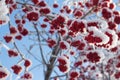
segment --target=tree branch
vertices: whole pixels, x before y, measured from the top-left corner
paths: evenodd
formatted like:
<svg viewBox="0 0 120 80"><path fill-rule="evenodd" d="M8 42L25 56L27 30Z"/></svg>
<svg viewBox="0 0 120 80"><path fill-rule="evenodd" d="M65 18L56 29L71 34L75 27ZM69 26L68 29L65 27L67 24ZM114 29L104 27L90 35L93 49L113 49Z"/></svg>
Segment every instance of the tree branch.
<svg viewBox="0 0 120 80"><path fill-rule="evenodd" d="M57 57L53 57L51 56L49 60L50 62L47 66L47 68L45 76L45 80L49 80L50 77L52 73L54 66L55 61ZM60 36L57 42L57 44L54 48L51 55L53 55L57 56L59 54L60 50L59 46L60 38Z"/></svg>
<svg viewBox="0 0 120 80"><path fill-rule="evenodd" d="M39 48L42 59L44 64L47 64L44 57L43 52L41 45L40 44L39 47ZM34 26L34 27L37 33L38 40L39 44L41 43L40 36L39 35L39 31L35 23Z"/></svg>

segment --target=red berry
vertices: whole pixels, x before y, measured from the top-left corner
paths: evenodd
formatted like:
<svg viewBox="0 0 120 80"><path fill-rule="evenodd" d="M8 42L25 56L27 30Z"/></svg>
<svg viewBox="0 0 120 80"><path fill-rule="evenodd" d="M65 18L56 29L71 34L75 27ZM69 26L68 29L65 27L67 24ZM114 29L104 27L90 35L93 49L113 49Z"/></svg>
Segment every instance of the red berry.
<svg viewBox="0 0 120 80"><path fill-rule="evenodd" d="M37 4L41 7L45 7L46 5L47 4L43 1L41 1Z"/></svg>
<svg viewBox="0 0 120 80"><path fill-rule="evenodd" d="M18 56L18 53L16 51L12 50L8 50L9 57L14 57Z"/></svg>
<svg viewBox="0 0 120 80"><path fill-rule="evenodd" d="M1 66L0 67L0 80L6 80L6 79L9 75L9 71L5 68Z"/></svg>
<svg viewBox="0 0 120 80"><path fill-rule="evenodd" d="M18 27L17 28L19 32L22 32L23 30L24 29L22 24L18 24Z"/></svg>
<svg viewBox="0 0 120 80"><path fill-rule="evenodd" d="M15 74L19 74L22 70L22 67L19 65L15 65L11 67L11 68Z"/></svg>
<svg viewBox="0 0 120 80"><path fill-rule="evenodd" d="M103 8L102 11L102 16L106 19L108 19L112 17L112 13L111 12L106 9L108 8Z"/></svg>
<svg viewBox="0 0 120 80"><path fill-rule="evenodd" d="M4 37L4 38L7 43L11 42L13 37L11 35L7 35L5 36Z"/></svg>
<svg viewBox="0 0 120 80"><path fill-rule="evenodd" d="M41 24L42 29L43 28L46 28L48 26L45 24Z"/></svg>
<svg viewBox="0 0 120 80"><path fill-rule="evenodd" d="M115 16L114 21L116 24L120 24L120 16Z"/></svg>
<svg viewBox="0 0 120 80"><path fill-rule="evenodd" d="M0 25L4 24L6 21L0 20Z"/></svg>
<svg viewBox="0 0 120 80"><path fill-rule="evenodd" d="M17 40L21 40L22 39L22 35L17 35L15 37Z"/></svg>
<svg viewBox="0 0 120 80"><path fill-rule="evenodd" d="M114 3L110 3L109 6L110 9L114 9L115 8L115 4Z"/></svg>
<svg viewBox="0 0 120 80"><path fill-rule="evenodd" d="M55 46L56 42L55 40L49 39L47 41L49 47L51 48Z"/></svg>
<svg viewBox="0 0 120 80"><path fill-rule="evenodd" d="M42 21L47 22L50 20L48 18L43 18L45 19Z"/></svg>
<svg viewBox="0 0 120 80"><path fill-rule="evenodd" d="M39 15L38 12L31 12L27 13L27 19L30 21L37 21L39 19Z"/></svg>
<svg viewBox="0 0 120 80"><path fill-rule="evenodd" d="M5 0L6 4L13 4L14 2L14 0Z"/></svg>
<svg viewBox="0 0 120 80"><path fill-rule="evenodd" d="M50 9L45 7L46 8L41 8L39 12L42 14L49 14L50 13Z"/></svg>
<svg viewBox="0 0 120 80"><path fill-rule="evenodd" d="M56 3L54 4L53 5L54 8L58 8L58 4Z"/></svg>
<svg viewBox="0 0 120 80"><path fill-rule="evenodd" d="M79 75L80 74L76 71L71 71L69 75L70 75L71 78L77 78Z"/></svg>
<svg viewBox="0 0 120 80"><path fill-rule="evenodd" d="M27 23L26 22L23 18L22 23L23 24Z"/></svg>
<svg viewBox="0 0 120 80"><path fill-rule="evenodd" d="M25 60L24 66L27 67L29 67L31 65L31 61L29 60Z"/></svg>
<svg viewBox="0 0 120 80"><path fill-rule="evenodd" d="M65 73L70 69L65 65L59 65L58 67L61 72Z"/></svg>
<svg viewBox="0 0 120 80"><path fill-rule="evenodd" d="M23 29L20 33L24 36L28 35L29 32L28 31L26 28L23 28Z"/></svg>
<svg viewBox="0 0 120 80"><path fill-rule="evenodd" d="M16 34L17 33L17 29L14 27L10 27L10 33L12 34Z"/></svg>
<svg viewBox="0 0 120 80"><path fill-rule="evenodd" d="M89 52L86 56L90 62L91 62L95 63L100 61L100 57L97 52Z"/></svg>
<svg viewBox="0 0 120 80"><path fill-rule="evenodd" d="M34 4L38 4L39 2L39 0L32 0L32 1Z"/></svg>
<svg viewBox="0 0 120 80"><path fill-rule="evenodd" d="M17 24L21 23L21 20L20 19L16 19L15 22Z"/></svg>
<svg viewBox="0 0 120 80"><path fill-rule="evenodd" d="M26 80L32 80L32 74L28 72L27 72L20 78L23 80L23 79Z"/></svg>
<svg viewBox="0 0 120 80"><path fill-rule="evenodd" d="M67 49L67 47L65 43L64 42L60 42L60 48L63 49Z"/></svg>

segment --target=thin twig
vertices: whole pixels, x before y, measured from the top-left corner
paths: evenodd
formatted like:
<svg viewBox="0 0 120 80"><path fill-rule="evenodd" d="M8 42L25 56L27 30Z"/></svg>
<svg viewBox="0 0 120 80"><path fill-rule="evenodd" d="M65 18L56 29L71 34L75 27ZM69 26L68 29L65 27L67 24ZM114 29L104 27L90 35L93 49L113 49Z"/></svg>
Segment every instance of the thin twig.
<svg viewBox="0 0 120 80"><path fill-rule="evenodd" d="M36 68L39 67L41 67L39 66L43 64L39 64L35 66L28 70L31 71Z"/></svg>
<svg viewBox="0 0 120 80"><path fill-rule="evenodd" d="M24 59L24 55L22 54L17 46L16 42L13 42L15 48L16 48L22 59Z"/></svg>
<svg viewBox="0 0 120 80"><path fill-rule="evenodd" d="M59 76L54 76L49 79L53 79L57 77L60 78L58 77L63 77L67 75L57 75Z"/></svg>
<svg viewBox="0 0 120 80"><path fill-rule="evenodd" d="M39 48L42 59L44 64L47 64L43 54L43 51L41 45L39 45ZM39 32L38 27L37 29L36 24L34 24L34 27L37 33L37 37L38 37L39 44L41 44L41 42Z"/></svg>
<svg viewBox="0 0 120 80"><path fill-rule="evenodd" d="M42 62L35 56L25 47L27 52L36 60L39 62Z"/></svg>

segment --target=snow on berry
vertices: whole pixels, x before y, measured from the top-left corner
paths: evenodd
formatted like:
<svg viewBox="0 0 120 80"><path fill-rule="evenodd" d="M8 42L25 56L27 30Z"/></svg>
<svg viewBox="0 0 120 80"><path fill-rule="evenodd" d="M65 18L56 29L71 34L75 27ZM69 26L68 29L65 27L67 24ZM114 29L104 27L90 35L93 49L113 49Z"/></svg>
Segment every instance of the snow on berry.
<svg viewBox="0 0 120 80"><path fill-rule="evenodd" d="M18 56L18 52L17 52L14 50L10 49L9 51L8 49L8 53L9 57L14 57Z"/></svg>
<svg viewBox="0 0 120 80"><path fill-rule="evenodd" d="M59 56L57 60L59 63L60 64L62 65L69 64L69 61L67 57L65 56L60 56L60 58Z"/></svg>
<svg viewBox="0 0 120 80"><path fill-rule="evenodd" d="M22 75L20 80L32 80L33 77L31 73L30 72L26 72L23 76Z"/></svg>
<svg viewBox="0 0 120 80"><path fill-rule="evenodd" d="M0 80L6 80L10 73L6 68L0 66Z"/></svg>
<svg viewBox="0 0 120 80"><path fill-rule="evenodd" d="M107 29L105 32L105 33L109 38L109 40L107 44L106 45L108 49L113 48L117 46L117 42L118 38L117 33L116 35L115 31Z"/></svg>
<svg viewBox="0 0 120 80"><path fill-rule="evenodd" d="M104 8L108 8L109 7L109 3L106 1L102 2L101 3L101 7Z"/></svg>
<svg viewBox="0 0 120 80"><path fill-rule="evenodd" d="M109 38L106 34L99 30L95 27L89 27L88 30L90 31L89 34L85 37L85 41L86 40L90 43L94 43L98 45L106 44L109 40ZM102 35L99 35L100 34Z"/></svg>
<svg viewBox="0 0 120 80"><path fill-rule="evenodd" d="M70 64L69 59L67 55L63 55L59 57L58 58L57 60L59 63L58 67L61 72L66 73L70 70Z"/></svg>
<svg viewBox="0 0 120 80"><path fill-rule="evenodd" d="M0 16L0 25L3 25L8 23L9 21L9 17L4 15L2 16Z"/></svg>
<svg viewBox="0 0 120 80"><path fill-rule="evenodd" d="M0 19L0 25L7 24L9 20L9 17L7 15L9 12L9 10L5 2L5 0L0 0L0 7L1 5L0 10L0 16L1 14Z"/></svg>
<svg viewBox="0 0 120 80"><path fill-rule="evenodd" d="M83 12L81 10L77 9L76 8L73 12L75 17L79 18L83 16Z"/></svg>
<svg viewBox="0 0 120 80"><path fill-rule="evenodd" d="M99 70L95 70L95 71L90 74L92 74L91 77L95 79L102 80L102 74Z"/></svg>

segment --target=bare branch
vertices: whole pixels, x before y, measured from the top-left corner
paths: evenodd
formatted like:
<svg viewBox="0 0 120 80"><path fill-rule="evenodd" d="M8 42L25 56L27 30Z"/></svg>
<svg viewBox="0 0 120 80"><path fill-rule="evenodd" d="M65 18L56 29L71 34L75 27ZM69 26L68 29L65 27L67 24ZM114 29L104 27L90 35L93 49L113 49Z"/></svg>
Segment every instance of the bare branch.
<svg viewBox="0 0 120 80"><path fill-rule="evenodd" d="M44 57L43 52L41 45L39 45L39 48L42 59L44 64L47 64ZM38 37L39 44L41 44L40 40L41 41L40 39L39 30L38 31L37 27L35 23L34 27L37 33L37 37Z"/></svg>

